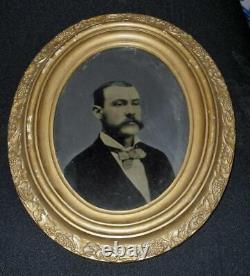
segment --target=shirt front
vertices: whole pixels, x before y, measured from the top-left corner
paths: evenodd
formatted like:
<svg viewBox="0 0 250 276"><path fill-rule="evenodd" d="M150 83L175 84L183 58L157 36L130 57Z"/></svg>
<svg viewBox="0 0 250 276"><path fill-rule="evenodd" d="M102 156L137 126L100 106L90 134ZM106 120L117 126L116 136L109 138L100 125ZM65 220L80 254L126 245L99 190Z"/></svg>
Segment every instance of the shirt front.
<svg viewBox="0 0 250 276"><path fill-rule="evenodd" d="M131 167L125 169L119 157L117 152L112 150L110 151L112 155L121 168L124 173L132 183L135 187L142 195L144 198L147 203L151 200L150 195L148 180L146 174L144 166L140 159L134 159L133 158ZM114 139L102 131L100 134L100 138L104 144L110 148L113 148L123 152L127 152L134 148L134 147L139 141L138 137L135 137L133 146L126 148Z"/></svg>

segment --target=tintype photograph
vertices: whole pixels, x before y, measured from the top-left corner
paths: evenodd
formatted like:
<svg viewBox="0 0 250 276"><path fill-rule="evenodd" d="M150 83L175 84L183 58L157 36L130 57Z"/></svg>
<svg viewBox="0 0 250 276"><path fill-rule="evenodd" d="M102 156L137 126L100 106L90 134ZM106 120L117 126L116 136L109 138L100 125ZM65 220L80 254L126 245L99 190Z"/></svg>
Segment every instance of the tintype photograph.
<svg viewBox="0 0 250 276"><path fill-rule="evenodd" d="M187 106L183 92L174 75L162 61L154 56L142 50L130 47L121 47L100 52L90 58L73 73L67 82L58 100L54 123L54 141L58 162L69 185L85 200L98 207L113 210L127 210L142 206L150 202L159 196L171 185L181 166L187 148L189 132L189 124Z"/></svg>

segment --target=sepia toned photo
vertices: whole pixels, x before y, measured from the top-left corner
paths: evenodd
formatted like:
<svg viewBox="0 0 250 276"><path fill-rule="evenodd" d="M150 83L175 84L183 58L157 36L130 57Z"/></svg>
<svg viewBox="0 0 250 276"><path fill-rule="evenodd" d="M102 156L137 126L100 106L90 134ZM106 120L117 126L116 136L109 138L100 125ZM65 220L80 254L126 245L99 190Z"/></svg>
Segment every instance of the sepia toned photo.
<svg viewBox="0 0 250 276"><path fill-rule="evenodd" d="M188 137L188 116L183 94L175 78L166 66L158 59L144 51L133 48L117 48L102 52L91 58L74 73L64 89L59 99L55 120L55 145L59 161L65 177L74 190L86 200L98 207L114 210L126 210L142 206L156 198L168 188L178 172L185 154Z"/></svg>

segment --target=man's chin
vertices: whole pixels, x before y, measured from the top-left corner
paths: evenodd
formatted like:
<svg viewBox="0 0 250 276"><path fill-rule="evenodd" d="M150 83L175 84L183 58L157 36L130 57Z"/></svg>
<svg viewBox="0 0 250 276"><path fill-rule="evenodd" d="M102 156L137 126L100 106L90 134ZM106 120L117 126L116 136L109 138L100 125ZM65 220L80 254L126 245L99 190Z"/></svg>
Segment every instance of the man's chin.
<svg viewBox="0 0 250 276"><path fill-rule="evenodd" d="M138 125L136 124L134 125L128 125L124 126L119 130L120 134L126 136L130 136L138 134L138 133L140 130Z"/></svg>

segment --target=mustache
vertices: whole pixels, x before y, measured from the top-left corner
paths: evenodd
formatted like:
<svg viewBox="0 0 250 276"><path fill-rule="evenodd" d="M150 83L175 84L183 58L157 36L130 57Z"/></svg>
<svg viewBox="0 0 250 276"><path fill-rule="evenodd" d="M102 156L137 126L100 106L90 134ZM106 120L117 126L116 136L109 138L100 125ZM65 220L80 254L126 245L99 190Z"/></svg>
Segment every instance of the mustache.
<svg viewBox="0 0 250 276"><path fill-rule="evenodd" d="M130 124L128 123L133 123L137 124L140 129L142 129L144 126L143 122L139 120L138 120L135 118L129 118L125 120L117 126L118 129L124 127L122 126L126 126Z"/></svg>
<svg viewBox="0 0 250 276"><path fill-rule="evenodd" d="M114 126L114 125L112 126L108 124L107 124L105 120L102 120L102 124L104 129L108 132L113 133L115 133L121 129L122 127L127 126L131 123L136 123L140 130L144 127L144 123L140 120L137 119L133 117L128 117L125 119L119 124Z"/></svg>

